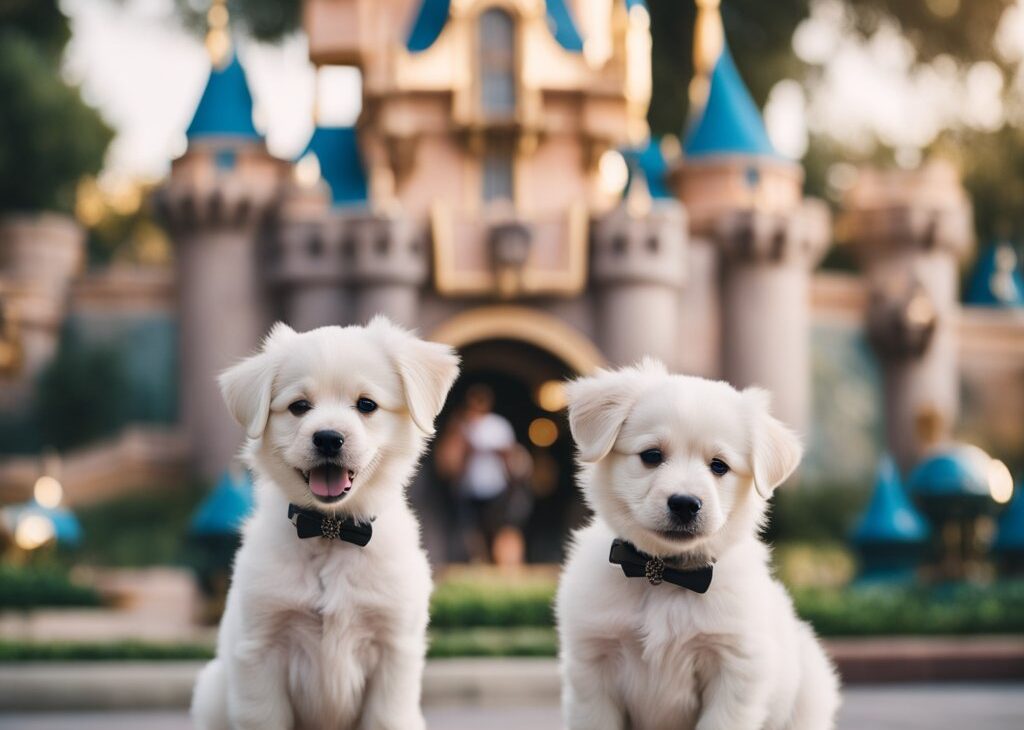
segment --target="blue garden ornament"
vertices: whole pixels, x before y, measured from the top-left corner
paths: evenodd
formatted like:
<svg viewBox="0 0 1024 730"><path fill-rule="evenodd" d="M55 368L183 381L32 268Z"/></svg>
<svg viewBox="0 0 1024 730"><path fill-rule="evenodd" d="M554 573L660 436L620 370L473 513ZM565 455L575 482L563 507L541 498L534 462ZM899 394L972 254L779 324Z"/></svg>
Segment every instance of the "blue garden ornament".
<svg viewBox="0 0 1024 730"><path fill-rule="evenodd" d="M992 551L1003 574L1019 576L1024 574L1024 485L1018 484L1013 498L1006 510L999 519L996 535L992 547Z"/></svg>
<svg viewBox="0 0 1024 730"><path fill-rule="evenodd" d="M1024 308L1024 277L1021 272L1020 260L1014 247L1006 241L1000 241L989 246L980 254L968 286L965 302L972 305L1002 308Z"/></svg>
<svg viewBox="0 0 1024 730"><path fill-rule="evenodd" d="M913 580L923 559L930 534L930 527L906 495L895 463L890 455L884 455L879 464L873 495L867 509L853 533L852 541L861 559L860 582L909 582Z"/></svg>
<svg viewBox="0 0 1024 730"><path fill-rule="evenodd" d="M991 459L980 447L964 444L953 444L937 450L918 464L909 477L908 490L915 503L934 524L956 518L974 518L992 511L995 507L989 484Z"/></svg>
<svg viewBox="0 0 1024 730"><path fill-rule="evenodd" d="M226 470L216 485L200 504L193 516L190 526L190 533L197 537L229 537L238 535L245 520L252 511L254 505L252 481L247 471L237 476Z"/></svg>
<svg viewBox="0 0 1024 730"><path fill-rule="evenodd" d="M54 540L58 546L73 548L80 545L83 533L80 523L74 513L62 506L50 507L45 507L39 504L34 498L21 504L9 507L4 510L4 516L9 530L16 532L18 524L27 518L43 518L52 525Z"/></svg>

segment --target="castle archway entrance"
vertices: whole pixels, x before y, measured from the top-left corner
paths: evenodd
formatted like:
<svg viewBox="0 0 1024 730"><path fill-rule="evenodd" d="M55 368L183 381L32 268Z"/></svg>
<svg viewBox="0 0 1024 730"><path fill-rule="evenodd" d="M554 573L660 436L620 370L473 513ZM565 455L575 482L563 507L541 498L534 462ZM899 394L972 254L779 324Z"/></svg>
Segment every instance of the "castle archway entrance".
<svg viewBox="0 0 1024 730"><path fill-rule="evenodd" d="M462 313L429 334L429 338L456 346L462 359L462 372L438 421L436 438L415 498L424 522L425 539L436 562L495 560L514 563L518 554L528 563L560 562L567 533L584 519L587 512L573 484L573 446L565 412L563 380L591 372L604 363L598 348L577 331L550 315L520 307L489 307ZM495 450L510 477L505 493L490 497L490 487L480 495L474 474L497 462ZM483 420L489 425L479 437ZM502 442L502 430L510 440Z"/></svg>

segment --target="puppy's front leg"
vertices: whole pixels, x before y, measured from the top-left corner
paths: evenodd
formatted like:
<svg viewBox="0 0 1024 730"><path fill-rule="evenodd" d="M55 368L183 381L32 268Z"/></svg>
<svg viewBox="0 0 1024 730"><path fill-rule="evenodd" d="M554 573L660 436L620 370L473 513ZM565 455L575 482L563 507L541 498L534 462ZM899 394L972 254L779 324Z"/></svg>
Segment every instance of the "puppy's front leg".
<svg viewBox="0 0 1024 730"><path fill-rule="evenodd" d="M424 666L424 647L404 648L385 646L377 668L369 680L360 727L364 730L425 730L425 722L420 705L422 678Z"/></svg>
<svg viewBox="0 0 1024 730"><path fill-rule="evenodd" d="M568 730L626 730L625 710L615 700L611 689L603 679L600 662L588 663L571 661L566 663L563 673L564 683L562 695L563 713Z"/></svg>
<svg viewBox="0 0 1024 730"><path fill-rule="evenodd" d="M768 715L768 687L761 675L765 665L751 656L731 655L719 658L717 669L711 671L702 694L703 709L696 730L762 730Z"/></svg>
<svg viewBox="0 0 1024 730"><path fill-rule="evenodd" d="M286 688L286 674L282 658L276 653L268 650L262 642L242 641L230 657L231 669L228 674L228 698L229 716L234 730L291 730L294 724L293 712Z"/></svg>

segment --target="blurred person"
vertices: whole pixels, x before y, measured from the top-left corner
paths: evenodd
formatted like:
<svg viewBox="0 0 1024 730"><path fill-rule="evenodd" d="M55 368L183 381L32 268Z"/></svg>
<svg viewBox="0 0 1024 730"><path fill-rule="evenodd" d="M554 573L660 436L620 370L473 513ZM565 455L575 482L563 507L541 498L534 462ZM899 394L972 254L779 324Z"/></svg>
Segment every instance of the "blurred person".
<svg viewBox="0 0 1024 730"><path fill-rule="evenodd" d="M517 441L513 427L507 419L494 411L494 393L488 385L476 384L468 389L461 409L454 414L438 444L436 457L439 472L453 483L457 505L457 517L459 534L471 562L493 562L500 565L521 565L524 559L525 549L521 527L530 509L529 494L521 485L531 471L532 459L528 451Z"/></svg>

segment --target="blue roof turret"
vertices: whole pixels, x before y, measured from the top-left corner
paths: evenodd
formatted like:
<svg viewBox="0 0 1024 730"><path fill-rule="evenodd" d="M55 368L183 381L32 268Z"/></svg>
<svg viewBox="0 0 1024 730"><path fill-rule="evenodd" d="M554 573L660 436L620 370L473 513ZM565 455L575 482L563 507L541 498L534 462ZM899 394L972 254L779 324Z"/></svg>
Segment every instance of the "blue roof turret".
<svg viewBox="0 0 1024 730"><path fill-rule="evenodd" d="M1000 241L989 246L980 255L968 287L965 300L968 304L993 307L1014 308L1024 307L1024 277L1021 273L1020 261L1016 251L1012 245L1004 241Z"/></svg>
<svg viewBox="0 0 1024 730"><path fill-rule="evenodd" d="M698 158L717 155L778 156L768 137L760 112L738 72L727 43L723 42L721 51L710 77L710 83L706 101L686 134L683 147L687 158Z"/></svg>
<svg viewBox="0 0 1024 730"><path fill-rule="evenodd" d="M451 0L421 0L419 8L408 35L406 42L407 50L414 53L425 51L432 46L443 31L449 17ZM565 0L545 0L547 24L553 36L562 48L568 51L579 53L583 51L583 40L570 10ZM642 0L627 0L627 6L642 4Z"/></svg>
<svg viewBox="0 0 1024 730"><path fill-rule="evenodd" d="M623 157L626 161L629 171L629 179L623 194L627 195L635 176L642 175L645 179L650 196L655 200L673 198L667 184L668 165L660 146L656 140L649 138L646 143L641 146L622 150Z"/></svg>
<svg viewBox="0 0 1024 730"><path fill-rule="evenodd" d="M571 12L566 4L566 0L546 0L546 12L548 26L555 39L563 49L578 53L583 51L583 41Z"/></svg>
<svg viewBox="0 0 1024 730"><path fill-rule="evenodd" d="M244 70L236 54L232 53L229 62L221 68L213 65L206 85L186 134L190 141L203 138L220 137L257 140L261 138L253 123L253 101Z"/></svg>
<svg viewBox="0 0 1024 730"><path fill-rule="evenodd" d="M313 153L319 162L321 176L330 188L333 204L338 205L352 205L365 203L368 197L367 190L367 177L358 145L357 132L354 127L326 127L318 126L314 131L306 149L300 157Z"/></svg>
<svg viewBox="0 0 1024 730"><path fill-rule="evenodd" d="M252 511L254 504L252 481L247 471L238 476L233 475L230 471L225 471L213 489L200 504L193 516L190 526L191 534L202 537L232 536L239 533L244 521Z"/></svg>

